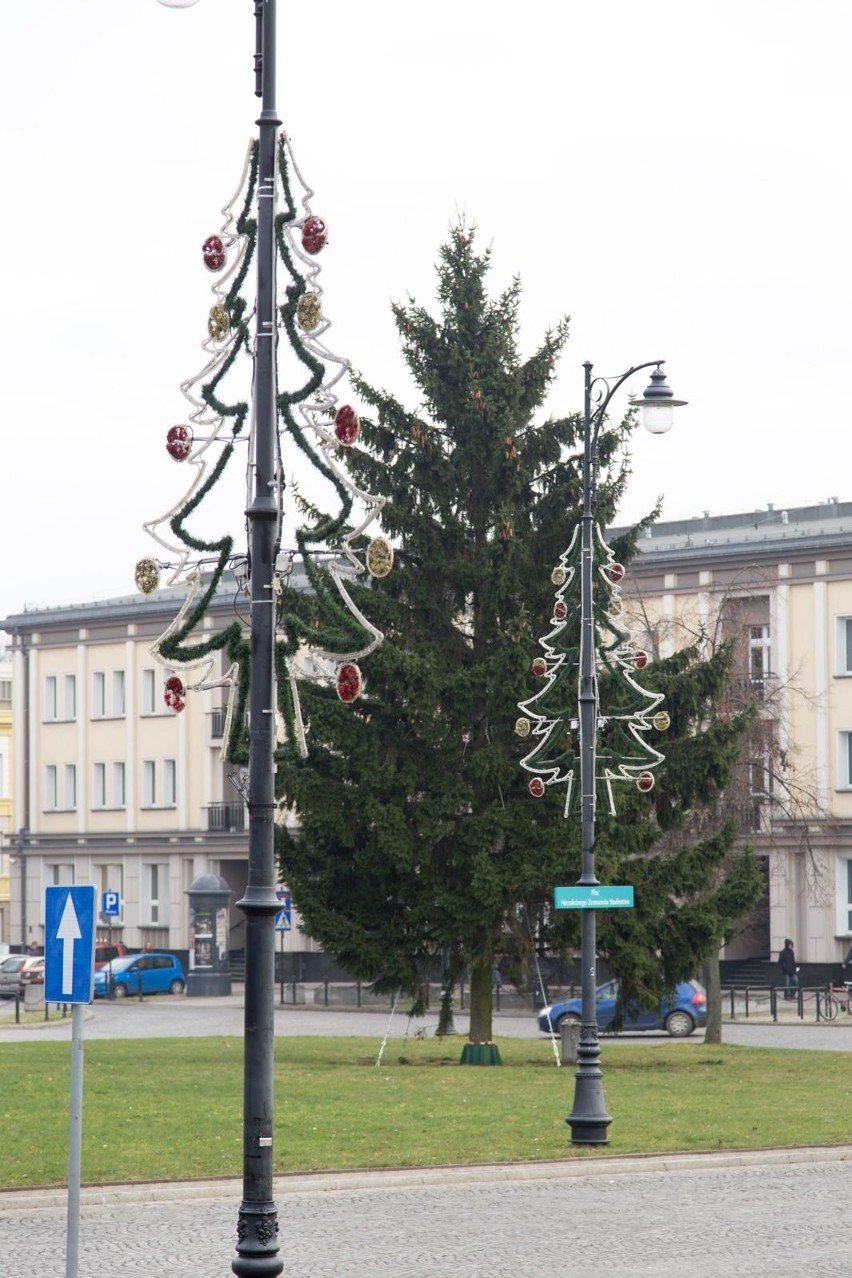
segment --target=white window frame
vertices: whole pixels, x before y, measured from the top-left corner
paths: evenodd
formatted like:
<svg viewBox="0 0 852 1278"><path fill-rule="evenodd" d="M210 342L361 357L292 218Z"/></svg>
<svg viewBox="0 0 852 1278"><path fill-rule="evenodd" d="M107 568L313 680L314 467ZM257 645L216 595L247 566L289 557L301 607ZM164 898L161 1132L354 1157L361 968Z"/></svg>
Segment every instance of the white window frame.
<svg viewBox="0 0 852 1278"><path fill-rule="evenodd" d="M92 681L92 719L100 719L106 717L106 681L104 672L93 672Z"/></svg>
<svg viewBox="0 0 852 1278"><path fill-rule="evenodd" d="M75 867L73 863L53 863L47 866L48 876L52 885L57 886L72 886L75 882Z"/></svg>
<svg viewBox="0 0 852 1278"><path fill-rule="evenodd" d="M163 762L162 781L162 806L168 808L175 808L177 803L176 792L176 760L166 758Z"/></svg>
<svg viewBox="0 0 852 1278"><path fill-rule="evenodd" d="M56 765L46 765L44 772L44 804L43 806L45 811L54 811L58 810L58 769Z"/></svg>
<svg viewBox="0 0 852 1278"><path fill-rule="evenodd" d="M142 867L142 925L169 927L169 893L168 864L159 862L145 862Z"/></svg>
<svg viewBox="0 0 852 1278"><path fill-rule="evenodd" d="M102 762L93 762L92 789L92 810L104 810L107 806L106 783L106 764Z"/></svg>
<svg viewBox="0 0 852 1278"><path fill-rule="evenodd" d="M142 678L141 691L141 712L143 716L153 715L157 713L156 698L156 671L152 668L144 668L141 673Z"/></svg>
<svg viewBox="0 0 852 1278"><path fill-rule="evenodd" d="M44 679L44 692L43 721L48 722L55 722L57 719L57 679L55 675L47 675Z"/></svg>
<svg viewBox="0 0 852 1278"><path fill-rule="evenodd" d="M112 779L112 790L113 808L118 809L124 809L126 806L126 767L123 761L113 762Z"/></svg>
<svg viewBox="0 0 852 1278"><path fill-rule="evenodd" d="M156 804L156 764L154 760L142 760L142 799L141 804L142 808L154 808Z"/></svg>
<svg viewBox="0 0 852 1278"><path fill-rule="evenodd" d="M852 677L852 616L841 615L835 618L835 635L836 639L835 654L835 677Z"/></svg>
<svg viewBox="0 0 852 1278"><path fill-rule="evenodd" d="M126 683L124 670L113 670L112 675L112 701L111 710L113 718L124 718L126 714Z"/></svg>
<svg viewBox="0 0 852 1278"><path fill-rule="evenodd" d="M63 719L66 721L72 721L76 720L77 713L76 696L76 676L73 674L65 674L63 678Z"/></svg>
<svg viewBox="0 0 852 1278"><path fill-rule="evenodd" d="M852 730L842 730L838 732L836 789L844 791L852 790Z"/></svg>
<svg viewBox="0 0 852 1278"><path fill-rule="evenodd" d="M72 811L76 810L77 804L77 770L75 764L65 764L63 767L63 809L67 811Z"/></svg>

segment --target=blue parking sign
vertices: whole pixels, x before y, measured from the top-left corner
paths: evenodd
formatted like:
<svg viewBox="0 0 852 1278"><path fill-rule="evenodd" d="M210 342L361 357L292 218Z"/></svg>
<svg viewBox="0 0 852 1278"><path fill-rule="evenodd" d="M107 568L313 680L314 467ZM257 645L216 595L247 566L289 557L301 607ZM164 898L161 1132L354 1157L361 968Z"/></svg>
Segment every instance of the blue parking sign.
<svg viewBox="0 0 852 1278"><path fill-rule="evenodd" d="M120 903L120 894L116 891L105 891L102 895L101 914L106 917L111 917L119 916L121 908Z"/></svg>
<svg viewBox="0 0 852 1278"><path fill-rule="evenodd" d="M93 1002L96 890L94 886L67 887L53 886L45 889L45 1002L75 1004L87 1004Z"/></svg>

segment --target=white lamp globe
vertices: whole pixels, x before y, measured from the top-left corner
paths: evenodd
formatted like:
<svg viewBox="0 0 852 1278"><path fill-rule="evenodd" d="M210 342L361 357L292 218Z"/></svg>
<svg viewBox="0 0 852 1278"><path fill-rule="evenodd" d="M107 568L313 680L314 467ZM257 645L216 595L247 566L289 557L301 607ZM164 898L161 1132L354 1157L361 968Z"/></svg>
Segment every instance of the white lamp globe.
<svg viewBox="0 0 852 1278"><path fill-rule="evenodd" d="M198 2L198 0L160 0L158 1L166 7L178 9L184 9L192 6Z"/></svg>
<svg viewBox="0 0 852 1278"><path fill-rule="evenodd" d="M646 389L641 400L643 425L651 434L662 434L667 432L673 424L675 407L685 406L686 401L676 400L666 382L664 372L659 364L651 375L651 383Z"/></svg>

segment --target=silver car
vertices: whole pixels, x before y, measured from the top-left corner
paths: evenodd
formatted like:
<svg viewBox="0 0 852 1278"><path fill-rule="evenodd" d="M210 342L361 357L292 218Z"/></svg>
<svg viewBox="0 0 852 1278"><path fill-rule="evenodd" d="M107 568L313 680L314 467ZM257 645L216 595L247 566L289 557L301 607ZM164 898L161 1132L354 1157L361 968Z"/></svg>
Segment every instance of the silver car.
<svg viewBox="0 0 852 1278"><path fill-rule="evenodd" d="M0 961L0 998L23 997L25 985L44 983L44 960L43 956L11 955Z"/></svg>

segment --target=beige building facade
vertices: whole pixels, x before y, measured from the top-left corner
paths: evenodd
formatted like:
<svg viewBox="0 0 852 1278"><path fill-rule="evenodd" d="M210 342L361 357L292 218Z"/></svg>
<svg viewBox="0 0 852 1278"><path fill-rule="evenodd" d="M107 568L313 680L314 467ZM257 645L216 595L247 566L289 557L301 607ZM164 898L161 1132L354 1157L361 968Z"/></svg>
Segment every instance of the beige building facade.
<svg viewBox="0 0 852 1278"><path fill-rule="evenodd" d="M19 848L10 876L8 938L14 946L44 943L44 888L56 884L93 884L99 893L118 892L122 913L99 927L99 940L122 940L130 949L157 948L186 951L190 942L189 887L196 878L212 872L224 879L231 891L228 950L239 953L244 943L244 917L234 903L244 894L247 878L247 818L239 786L245 779L222 759L227 688L190 691L181 713L168 708L163 695L168 672L153 657L151 647L176 615L184 597L183 592L168 589L81 606L25 611L0 623L10 638L14 729L14 807ZM231 622L242 599L232 578L222 585L205 624L208 631ZM282 950L313 951L316 947L301 931L295 914L291 931L279 937ZM2 720L0 716L0 757L2 761Z"/></svg>
<svg viewBox="0 0 852 1278"><path fill-rule="evenodd" d="M736 682L757 701L762 730L745 763L748 801L741 805L741 833L765 858L766 900L724 957L775 959L786 937L793 938L800 963L837 965L852 946L852 504L834 500L798 509L761 511L656 524L641 540L624 586L632 617L650 648L664 656L696 640L706 645L731 637L738 639Z"/></svg>
<svg viewBox="0 0 852 1278"><path fill-rule="evenodd" d="M0 658L0 947L9 945L11 922L11 874L13 862L14 838L14 822L12 797L13 739L12 710L12 664L4 658Z"/></svg>

